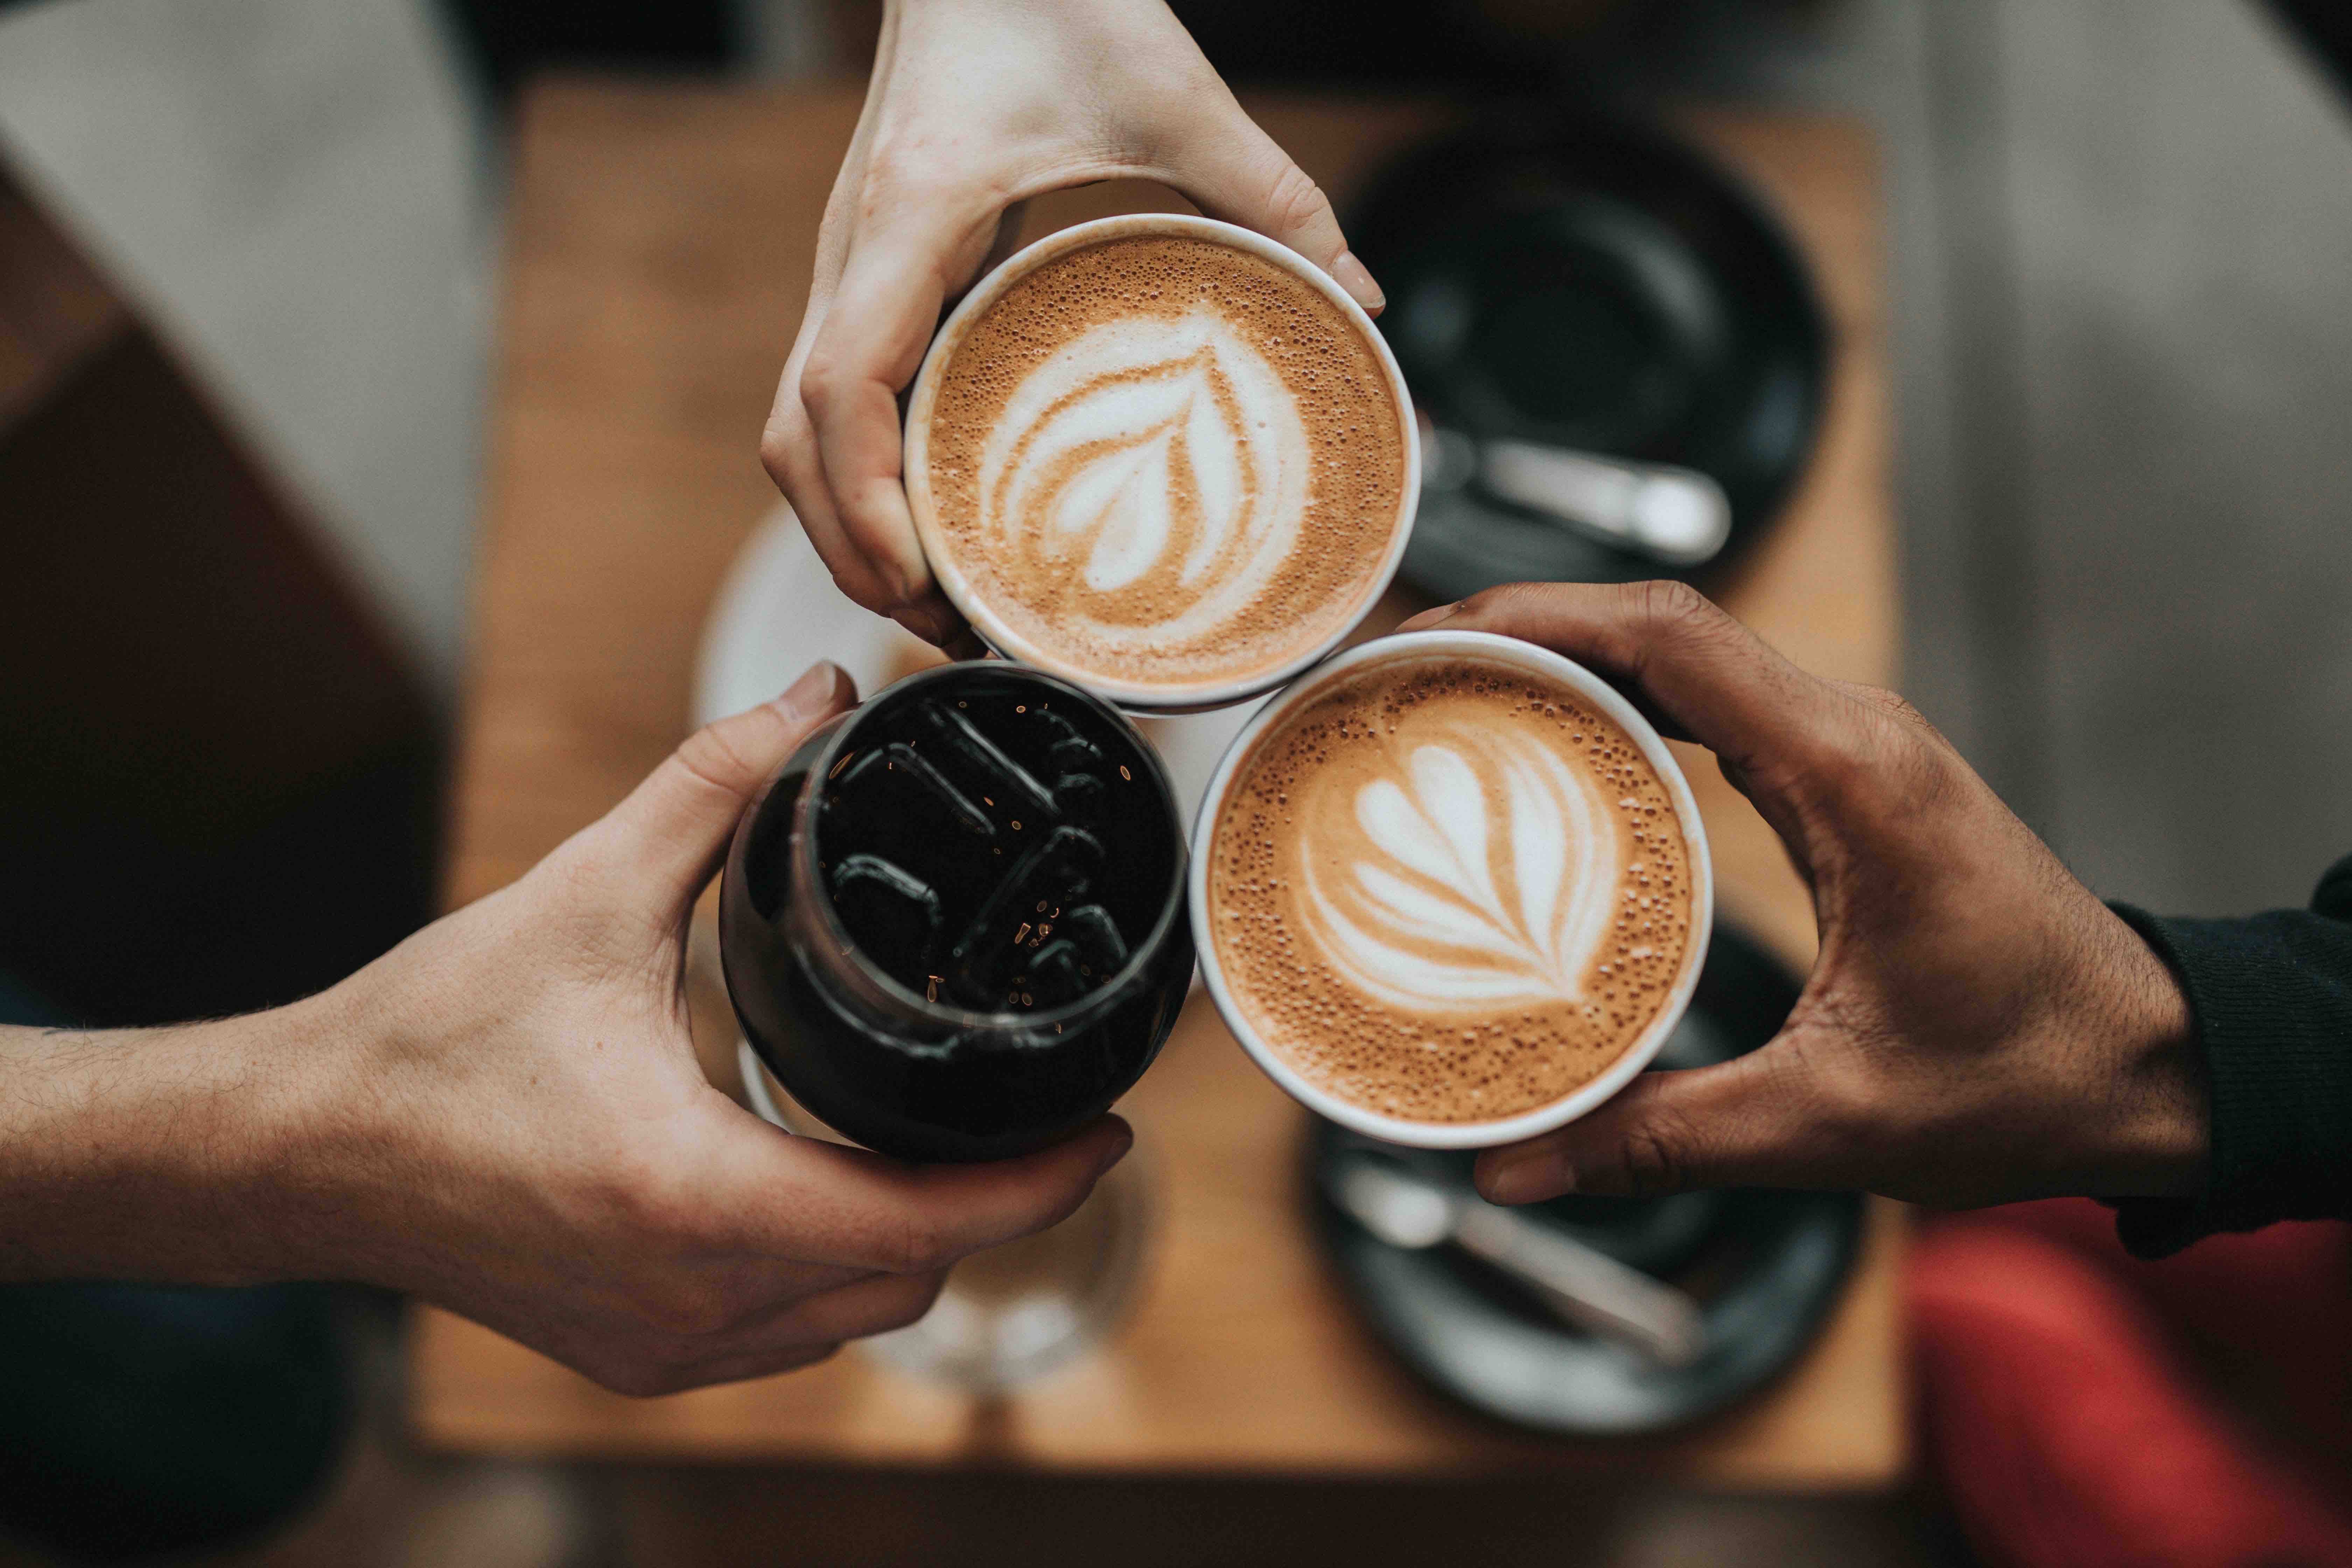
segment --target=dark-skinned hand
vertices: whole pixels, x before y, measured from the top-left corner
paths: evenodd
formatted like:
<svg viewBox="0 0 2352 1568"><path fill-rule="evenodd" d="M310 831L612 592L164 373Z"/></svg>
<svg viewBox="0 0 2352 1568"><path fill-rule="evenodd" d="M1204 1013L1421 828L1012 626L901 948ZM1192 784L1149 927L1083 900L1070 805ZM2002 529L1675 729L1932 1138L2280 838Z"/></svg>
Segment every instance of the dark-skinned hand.
<svg viewBox="0 0 2352 1568"><path fill-rule="evenodd" d="M1807 675L1696 592L1675 583L1520 585L1499 588L1411 620L1404 629L1475 630L1516 637L1560 652L1617 684L1669 735L1703 744L1776 832L1813 895L1820 952L1798 1003L1779 1036L1756 1052L1718 1067L1649 1073L1591 1114L1543 1136L1483 1154L1477 1184L1494 1201L1519 1204L1560 1194L1645 1194L1729 1184L1865 1190L1952 1207L2066 1194L2116 1197L2186 1193L2203 1179L2209 1122L2188 1007L2177 981L2147 945L2061 864L1928 722L1893 692Z"/></svg>

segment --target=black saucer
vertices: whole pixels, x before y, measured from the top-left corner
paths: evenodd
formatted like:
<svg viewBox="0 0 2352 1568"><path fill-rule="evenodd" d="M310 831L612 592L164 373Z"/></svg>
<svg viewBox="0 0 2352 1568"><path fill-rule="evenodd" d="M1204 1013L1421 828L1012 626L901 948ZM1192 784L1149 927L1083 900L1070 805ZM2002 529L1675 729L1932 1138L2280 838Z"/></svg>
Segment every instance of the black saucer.
<svg viewBox="0 0 2352 1568"><path fill-rule="evenodd" d="M1403 1251L1376 1240L1324 1198L1320 1173L1331 1163L1367 1158L1402 1159L1432 1178L1467 1187L1470 1155L1394 1149L1319 1121L1310 1140L1308 1182L1319 1235L1374 1332L1427 1383L1486 1413L1512 1423L1570 1436L1625 1436L1662 1431L1712 1414L1761 1387L1801 1353L1841 1296L1858 1248L1864 1209L1861 1195L1750 1189L1690 1193L1654 1199L1562 1198L1522 1211L1691 1291L1703 1306L1708 1348L1695 1364L1673 1369L1559 1323L1511 1281L1452 1247ZM1661 1057L1656 1068L1704 1066L1754 1050L1775 1033L1798 994L1792 979L1748 939L1717 924L1693 1007Z"/></svg>
<svg viewBox="0 0 2352 1568"><path fill-rule="evenodd" d="M1419 405L1441 426L1482 439L1514 439L1696 468L1716 479L1732 505L1729 542L1714 560L1679 574L1471 489L1427 491L1403 574L1426 591L1449 599L1505 581L1615 581L1707 574L1736 556L1769 522L1809 459L1819 426L1828 357L1828 329L1801 260L1777 224L1724 170L1668 135L1635 122L1547 111L1498 119L1408 153L1381 172L1347 221L1352 246L1386 289L1390 306L1380 321Z"/></svg>

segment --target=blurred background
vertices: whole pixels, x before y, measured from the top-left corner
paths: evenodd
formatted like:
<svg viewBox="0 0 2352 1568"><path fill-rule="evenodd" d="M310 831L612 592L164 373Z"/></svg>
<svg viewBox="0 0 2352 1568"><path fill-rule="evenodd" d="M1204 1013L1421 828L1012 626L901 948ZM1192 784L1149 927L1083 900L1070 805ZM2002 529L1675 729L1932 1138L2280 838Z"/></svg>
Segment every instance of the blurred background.
<svg viewBox="0 0 2352 1568"><path fill-rule="evenodd" d="M851 0L664 0L660 5L434 0L49 0L0 5L0 163L147 326L154 345L122 349L107 397L80 412L0 395L0 542L23 567L0 576L0 987L26 1016L137 1023L267 1005L332 980L429 916L446 730L466 678L467 607L508 117L518 83L548 68L827 80L861 74L879 5ZM2331 0L1644 0L1192 1L1176 7L1235 84L1542 93L1642 107L1689 100L1837 109L1875 127L1886 180L1906 637L1903 688L2096 890L2163 910L2222 914L2301 901L2352 838L2352 21ZM621 1560L593 1472L424 1458L398 1441L386 1307L360 1300L332 1309L358 1353L361 1436L327 1478L324 1508L246 1562L592 1563ZM1659 1498L1586 1544L1591 1562L1940 1561L1958 1550L1913 1505ZM175 647L190 654L171 692L142 675ZM210 520L235 552L192 549Z"/></svg>

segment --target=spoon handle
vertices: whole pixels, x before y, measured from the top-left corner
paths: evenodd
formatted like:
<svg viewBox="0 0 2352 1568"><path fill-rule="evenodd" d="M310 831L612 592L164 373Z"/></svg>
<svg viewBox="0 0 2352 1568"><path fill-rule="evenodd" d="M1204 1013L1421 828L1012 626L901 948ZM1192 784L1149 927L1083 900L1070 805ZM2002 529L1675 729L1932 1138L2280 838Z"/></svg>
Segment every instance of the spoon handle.
<svg viewBox="0 0 2352 1568"><path fill-rule="evenodd" d="M1685 1292L1661 1282L1583 1243L1540 1227L1506 1208L1473 1203L1461 1210L1453 1238L1467 1252L1530 1285L1564 1321L1635 1348L1667 1366L1682 1366L1696 1359L1705 1348L1704 1322L1698 1306Z"/></svg>
<svg viewBox="0 0 2352 1568"><path fill-rule="evenodd" d="M1535 510L1580 531L1669 565L1688 567L1718 554L1729 536L1729 500L1715 479L1692 469L1507 440L1494 440L1479 447L1478 474L1488 490L1501 499Z"/></svg>

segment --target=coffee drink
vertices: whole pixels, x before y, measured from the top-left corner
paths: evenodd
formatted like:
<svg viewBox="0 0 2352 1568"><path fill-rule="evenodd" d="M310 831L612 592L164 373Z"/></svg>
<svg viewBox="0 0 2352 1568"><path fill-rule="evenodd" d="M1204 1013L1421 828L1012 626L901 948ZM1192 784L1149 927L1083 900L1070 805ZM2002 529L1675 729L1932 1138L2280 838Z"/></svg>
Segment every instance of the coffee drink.
<svg viewBox="0 0 2352 1568"><path fill-rule="evenodd" d="M1236 763L1220 800L1205 867L1206 923L1229 1004L1263 1044L1303 1079L1341 1102L1406 1123L1496 1122L1541 1109L1588 1085L1645 1037L1693 965L1697 878L1675 794L1637 742L1588 695L1517 660L1453 654L1368 660L1312 693L1259 733Z"/></svg>
<svg viewBox="0 0 2352 1568"><path fill-rule="evenodd" d="M725 866L719 904L719 957L746 1040L800 1107L865 1146L908 1160L971 1161L1010 1157L1065 1138L1098 1115L1148 1068L1172 1025L1194 968L1191 932L1183 916L1186 851L1177 805L1148 742L1118 710L1056 678L998 661L963 661L908 677L807 738L740 824Z"/></svg>
<svg viewBox="0 0 2352 1568"><path fill-rule="evenodd" d="M943 583L984 634L1017 657L1145 706L1269 686L1336 644L1385 587L1409 524L1410 416L1384 347L1354 309L1292 266L1230 242L1202 219L1118 220L1099 237L1010 266L1013 279L944 334L909 408L908 492L924 542Z"/></svg>

